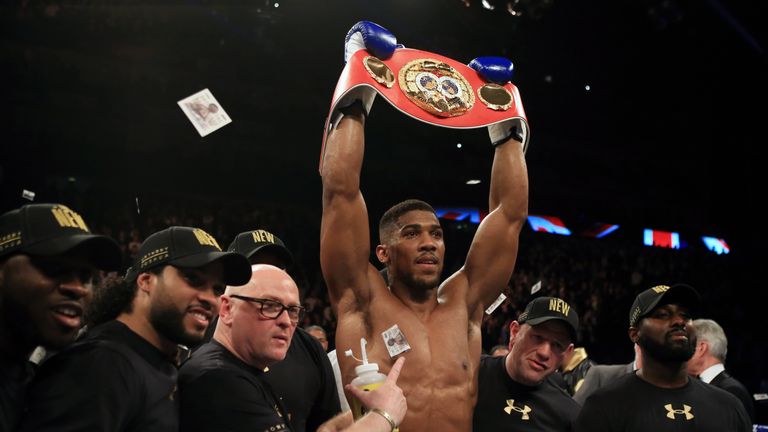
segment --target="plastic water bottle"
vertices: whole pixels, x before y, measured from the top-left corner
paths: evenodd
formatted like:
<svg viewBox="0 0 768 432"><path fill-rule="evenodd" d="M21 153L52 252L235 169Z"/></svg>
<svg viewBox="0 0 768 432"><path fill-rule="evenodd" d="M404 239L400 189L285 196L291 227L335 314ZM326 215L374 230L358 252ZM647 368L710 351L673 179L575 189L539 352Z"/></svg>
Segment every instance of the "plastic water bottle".
<svg viewBox="0 0 768 432"><path fill-rule="evenodd" d="M387 376L379 372L379 367L377 363L369 363L367 357L366 346L367 342L365 338L361 338L361 343L362 363L354 368L357 376L350 384L364 391L371 391L382 385L385 381ZM354 419L356 420L363 416L367 411L366 409L357 398L352 397L350 402ZM345 352L346 356L351 357L358 361L361 361L354 357L351 349Z"/></svg>

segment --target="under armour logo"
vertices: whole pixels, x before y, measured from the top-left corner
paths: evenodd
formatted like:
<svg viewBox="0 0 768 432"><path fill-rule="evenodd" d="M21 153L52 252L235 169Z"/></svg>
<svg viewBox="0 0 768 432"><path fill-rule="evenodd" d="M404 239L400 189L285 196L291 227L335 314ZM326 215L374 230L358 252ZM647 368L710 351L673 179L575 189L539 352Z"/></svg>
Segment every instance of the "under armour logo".
<svg viewBox="0 0 768 432"><path fill-rule="evenodd" d="M530 420L528 413L533 410L528 406L524 404L522 408L520 407L514 406L514 400L507 400L506 402L508 406L503 409L507 414L511 414L513 410L522 414L521 420Z"/></svg>
<svg viewBox="0 0 768 432"><path fill-rule="evenodd" d="M690 420L694 418L694 416L691 412L691 407L687 405L683 404L683 409L673 409L672 404L667 404L664 406L667 412L666 416L671 419L675 420L675 415L679 414L683 414L686 420Z"/></svg>

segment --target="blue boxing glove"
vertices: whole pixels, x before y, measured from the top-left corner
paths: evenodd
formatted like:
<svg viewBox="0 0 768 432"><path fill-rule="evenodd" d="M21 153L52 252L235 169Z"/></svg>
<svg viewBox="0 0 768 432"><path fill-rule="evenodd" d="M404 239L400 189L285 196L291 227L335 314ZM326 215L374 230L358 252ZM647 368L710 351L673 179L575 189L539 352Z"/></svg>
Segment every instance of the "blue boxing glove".
<svg viewBox="0 0 768 432"><path fill-rule="evenodd" d="M366 49L377 58L385 60L391 57L397 47L397 41L394 35L386 29L370 21L360 21L351 27L345 38L345 49L344 58L346 63L354 53L361 49Z"/></svg>
<svg viewBox="0 0 768 432"><path fill-rule="evenodd" d="M370 21L359 21L350 28L345 38L344 61L346 62L358 51L365 48L369 53L378 58L384 60L390 58L398 46L397 41L394 35L386 29ZM361 101L364 113L367 117L376 95L376 91L369 87L365 86L361 86L354 89L340 100L337 106L343 108L351 105L357 101Z"/></svg>
<svg viewBox="0 0 768 432"><path fill-rule="evenodd" d="M504 85L511 81L514 69L513 63L508 59L501 57L478 57L471 61L468 66L476 71L484 80L501 85ZM527 124L519 119L511 119L506 121L488 126L489 135L492 143L495 146L505 142L511 137L524 144L524 152L527 148L527 142L526 140L528 132Z"/></svg>

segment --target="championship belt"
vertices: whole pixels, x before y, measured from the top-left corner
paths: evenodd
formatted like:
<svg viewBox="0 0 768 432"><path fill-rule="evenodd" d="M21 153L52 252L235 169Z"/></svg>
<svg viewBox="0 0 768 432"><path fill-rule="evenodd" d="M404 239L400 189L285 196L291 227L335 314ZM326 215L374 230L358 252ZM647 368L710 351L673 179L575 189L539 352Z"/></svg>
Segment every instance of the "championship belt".
<svg viewBox="0 0 768 432"><path fill-rule="evenodd" d="M350 92L361 86L366 86L374 90L399 111L411 117L431 125L457 129L470 129L486 127L512 119L518 119L527 127L527 121L518 89L510 81L502 85L486 81L473 69L464 64L438 54L409 48L397 48L389 59L383 60L371 55L365 48L356 52L349 58L336 86L325 127L321 157L324 152L325 144L332 127L332 117L337 108L337 104Z"/></svg>

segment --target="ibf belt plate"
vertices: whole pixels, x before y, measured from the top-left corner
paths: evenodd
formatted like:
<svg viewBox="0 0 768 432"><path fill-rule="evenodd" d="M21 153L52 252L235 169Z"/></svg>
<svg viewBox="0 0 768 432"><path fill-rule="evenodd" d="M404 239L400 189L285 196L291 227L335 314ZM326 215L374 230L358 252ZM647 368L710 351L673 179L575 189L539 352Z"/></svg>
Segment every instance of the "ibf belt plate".
<svg viewBox="0 0 768 432"><path fill-rule="evenodd" d="M435 59L427 58L410 61L401 68L398 74L398 78L400 89L411 101L424 110L439 117L450 117L461 116L470 110L475 102L475 96L472 87L464 76L447 63Z"/></svg>

